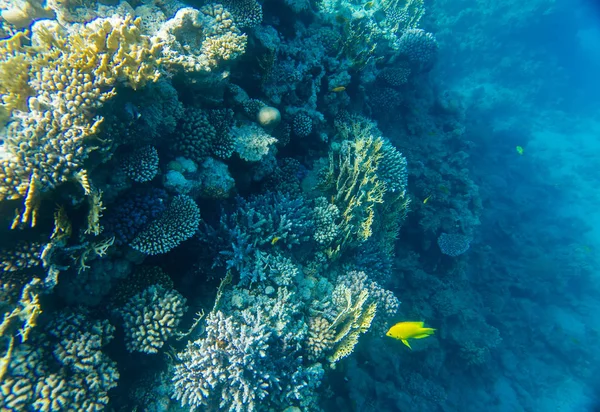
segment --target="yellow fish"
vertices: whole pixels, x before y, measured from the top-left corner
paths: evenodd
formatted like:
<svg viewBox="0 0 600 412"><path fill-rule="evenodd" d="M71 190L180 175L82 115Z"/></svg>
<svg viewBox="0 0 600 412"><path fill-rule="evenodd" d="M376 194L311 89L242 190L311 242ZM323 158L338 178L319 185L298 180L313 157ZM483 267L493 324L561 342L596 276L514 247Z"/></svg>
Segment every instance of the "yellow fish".
<svg viewBox="0 0 600 412"><path fill-rule="evenodd" d="M424 322L412 322L400 322L391 327L385 335L396 339L401 340L406 346L412 349L407 339L420 339L425 338L433 334L436 329L423 327Z"/></svg>
<svg viewBox="0 0 600 412"><path fill-rule="evenodd" d="M516 150L519 155L523 155L524 154L524 150L522 146L516 146Z"/></svg>
<svg viewBox="0 0 600 412"><path fill-rule="evenodd" d="M340 86L336 87L330 90L333 92L337 92L336 93L345 91L346 89L346 87L344 86Z"/></svg>
<svg viewBox="0 0 600 412"><path fill-rule="evenodd" d="M273 239L271 241L271 245L275 245L280 239L279 237L273 237Z"/></svg>
<svg viewBox="0 0 600 412"><path fill-rule="evenodd" d="M427 203L431 196L429 196L423 200L423 204L427 204Z"/></svg>

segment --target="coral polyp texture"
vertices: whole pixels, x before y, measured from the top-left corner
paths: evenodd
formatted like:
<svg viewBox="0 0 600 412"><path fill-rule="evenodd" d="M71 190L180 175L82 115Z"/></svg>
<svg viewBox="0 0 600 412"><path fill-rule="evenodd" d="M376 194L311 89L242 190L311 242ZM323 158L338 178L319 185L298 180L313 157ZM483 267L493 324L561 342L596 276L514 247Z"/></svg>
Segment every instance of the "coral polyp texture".
<svg viewBox="0 0 600 412"><path fill-rule="evenodd" d="M187 196L183 195L179 195L173 199L159 217L152 221L133 238L130 243L131 247L145 254L150 255L163 254L169 251L194 235L200 222L200 211L194 200Z"/></svg>
<svg viewBox="0 0 600 412"><path fill-rule="evenodd" d="M468 235L443 233L438 237L437 242L441 252L446 255L453 257L459 256L464 253L469 249L470 245L472 239Z"/></svg>
<svg viewBox="0 0 600 412"><path fill-rule="evenodd" d="M163 346L167 339L175 335L177 328L186 309L185 300L177 291L167 290L163 287L153 285L136 295L130 298L123 308L118 311L123 319L126 346L129 351L136 351L148 353L157 353Z"/></svg>
<svg viewBox="0 0 600 412"><path fill-rule="evenodd" d="M364 348L382 344L382 332L398 315L405 273L396 270L399 246L413 191L430 182L426 173L408 180L412 165L427 158L427 136L405 137L404 132L429 129L433 91L419 92L436 61L437 44L434 35L418 28L425 9L421 0L357 2L228 0L221 2L139 2L0 0L0 353L0 409L12 411L189 410L265 411L326 410L343 386L334 382ZM463 175L451 188L461 187L462 205L477 204L476 191ZM430 234L448 230L432 218L421 243L428 244ZM461 352L485 353L484 342L473 338ZM442 130L461 130L460 123L447 113ZM470 235L477 212L466 207L463 214L475 217L460 228ZM459 252L461 242L452 242L446 251ZM447 295L430 293L436 303ZM436 160L437 174L447 171Z"/></svg>

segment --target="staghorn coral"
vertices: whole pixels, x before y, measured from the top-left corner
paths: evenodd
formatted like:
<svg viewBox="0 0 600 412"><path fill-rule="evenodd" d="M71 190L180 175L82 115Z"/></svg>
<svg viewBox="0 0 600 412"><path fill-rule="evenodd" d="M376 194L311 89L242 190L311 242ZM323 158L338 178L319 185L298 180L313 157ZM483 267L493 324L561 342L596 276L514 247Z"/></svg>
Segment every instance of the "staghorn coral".
<svg viewBox="0 0 600 412"><path fill-rule="evenodd" d="M172 200L166 210L157 218L151 222L140 232L135 237L130 243L131 247L147 255L153 255L166 253L194 235L200 222L200 211L194 200L187 196L183 195L179 195Z"/></svg>
<svg viewBox="0 0 600 412"><path fill-rule="evenodd" d="M168 339L174 335L186 308L186 300L176 290L168 290L160 285L153 285L138 294L130 298L124 306L116 312L122 317L125 334L125 345L130 352L137 351L147 353L157 353Z"/></svg>
<svg viewBox="0 0 600 412"><path fill-rule="evenodd" d="M236 268L242 280L255 280L260 277L261 271L256 271L254 258L259 249L271 246L291 249L293 245L298 245L308 240L313 226L312 217L303 197L294 197L279 193L269 193L262 195L254 196L247 200L238 197L238 209L230 215L222 217L218 233L211 233L211 243L224 244L228 249L219 251L220 257L225 258L224 264L229 268Z"/></svg>
<svg viewBox="0 0 600 412"><path fill-rule="evenodd" d="M320 363L306 364L298 351L302 342L306 337L307 328L301 318L303 305L297 294L285 287L267 288L264 293L259 290L236 287L226 292L220 287L215 309L206 318L206 335L191 344L179 355L180 362L176 365L173 380L176 387L174 397L192 408L204 405L232 411L252 411L266 409L281 410L292 405L308 410L316 408L315 388L320 384L324 372Z"/></svg>

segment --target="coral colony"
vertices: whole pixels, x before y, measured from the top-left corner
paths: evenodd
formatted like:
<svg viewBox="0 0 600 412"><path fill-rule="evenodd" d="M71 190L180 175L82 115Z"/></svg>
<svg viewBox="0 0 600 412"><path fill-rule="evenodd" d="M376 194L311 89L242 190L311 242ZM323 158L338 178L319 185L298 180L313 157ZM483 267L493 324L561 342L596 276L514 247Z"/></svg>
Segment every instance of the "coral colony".
<svg viewBox="0 0 600 412"><path fill-rule="evenodd" d="M397 236L409 209L410 191L423 192L408 186L410 164L398 148L398 136L381 133L388 123L397 120L412 91L433 66L438 46L434 36L418 27L425 10L422 0L329 1L279 0L269 5L253 0L226 0L222 2L136 1L129 2L0 0L0 227L0 390L0 406L7 411L190 410L268 411L320 409L324 382L364 338L382 336L395 321L400 299L387 288ZM450 224L439 214L419 212L423 231L438 233L441 252L454 257L468 250L477 211L472 216Z"/></svg>

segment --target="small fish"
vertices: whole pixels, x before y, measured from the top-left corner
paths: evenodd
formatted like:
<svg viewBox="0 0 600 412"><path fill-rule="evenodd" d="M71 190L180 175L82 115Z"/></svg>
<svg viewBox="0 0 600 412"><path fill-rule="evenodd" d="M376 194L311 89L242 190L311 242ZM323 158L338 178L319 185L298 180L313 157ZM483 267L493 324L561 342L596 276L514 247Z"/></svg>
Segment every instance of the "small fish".
<svg viewBox="0 0 600 412"><path fill-rule="evenodd" d="M385 335L396 339L401 340L406 346L412 349L407 339L420 339L425 338L433 334L436 329L423 327L425 322L412 322L400 322L391 327Z"/></svg>
<svg viewBox="0 0 600 412"><path fill-rule="evenodd" d="M524 154L524 150L522 146L516 146L516 150L519 155L523 155Z"/></svg>
<svg viewBox="0 0 600 412"><path fill-rule="evenodd" d="M136 106L132 103L128 101L125 105L124 109L127 114L131 119L136 120L140 118L141 116Z"/></svg>
<svg viewBox="0 0 600 412"><path fill-rule="evenodd" d="M440 184L438 187L440 191L444 193L445 194L449 194L450 192L450 190L445 186Z"/></svg>
<svg viewBox="0 0 600 412"><path fill-rule="evenodd" d="M337 92L336 93L345 91L346 89L346 87L344 86L340 86L336 87L330 90L333 92Z"/></svg>
<svg viewBox="0 0 600 412"><path fill-rule="evenodd" d="M431 197L431 195L427 197L423 200L423 204L427 204L428 201Z"/></svg>
<svg viewBox="0 0 600 412"><path fill-rule="evenodd" d="M273 237L273 239L271 241L271 245L275 245L280 239L279 237Z"/></svg>
<svg viewBox="0 0 600 412"><path fill-rule="evenodd" d="M343 24L347 22L348 20L347 18L342 15L336 15L335 19L337 23Z"/></svg>
<svg viewBox="0 0 600 412"><path fill-rule="evenodd" d="M370 10L373 7L374 3L373 1L369 1L365 3L363 7L365 11L366 10Z"/></svg>

